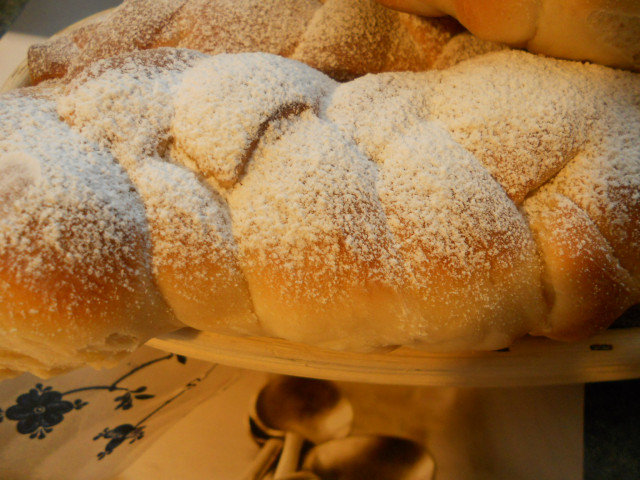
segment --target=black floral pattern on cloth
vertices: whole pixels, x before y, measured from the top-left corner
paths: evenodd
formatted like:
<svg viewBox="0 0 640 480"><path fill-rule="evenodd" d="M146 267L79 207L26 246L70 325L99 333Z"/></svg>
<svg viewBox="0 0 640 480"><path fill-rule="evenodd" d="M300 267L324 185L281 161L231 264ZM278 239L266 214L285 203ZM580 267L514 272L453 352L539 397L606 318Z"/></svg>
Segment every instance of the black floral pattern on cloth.
<svg viewBox="0 0 640 480"><path fill-rule="evenodd" d="M155 395L147 392L147 386L132 388L121 386L121 382L138 372L156 363L175 358L180 365L187 364L187 357L171 353L136 366L109 385L96 385L77 388L63 392L54 390L52 386L45 386L41 383L37 383L34 388L16 398L15 404L6 409L0 408L0 424L5 419L17 422L16 427L17 432L23 435L28 435L30 439L44 439L53 431L55 426L61 423L71 411L81 409L90 403L79 398L72 400L63 399L64 397L86 391L101 390L108 392L123 392L114 398L115 404L114 409L123 411L132 409L137 401L154 399ZM101 439L109 440L103 450L97 454L98 461L112 453L117 447L126 442L131 444L144 437L146 421L166 406L202 382L217 367L213 364L203 375L188 382L182 390L162 403L134 425L128 423L105 429L94 437L94 441Z"/></svg>
<svg viewBox="0 0 640 480"><path fill-rule="evenodd" d="M130 444L144 437L144 426L139 426L139 427L129 424L123 424L112 429L106 428L100 433L93 438L94 441L100 438L108 439L109 441L102 452L98 453L98 459L101 460L107 455L111 454L113 450L127 440L130 440Z"/></svg>
<svg viewBox="0 0 640 480"><path fill-rule="evenodd" d="M28 435L32 438L44 439L48 433L52 432L52 427L63 421L65 414L73 410L82 408L86 403L77 401L73 403L62 399L62 393L53 390L51 386L45 387L39 383L26 394L21 395L16 399L16 404L7 409L5 414L7 419L17 421L17 431L22 434Z"/></svg>
<svg viewBox="0 0 640 480"><path fill-rule="evenodd" d="M181 391L168 399L154 410L134 425L130 424L126 424L120 425L112 429L106 428L92 439L95 441L102 438L109 440L104 450L98 453L98 460L102 460L106 456L111 454L113 450L129 439L129 445L144 437L145 422L154 415L176 399L195 387L208 377L211 372L215 369L216 365L214 365L201 376L189 381ZM186 357L178 356L177 360L183 364L186 362Z"/></svg>
<svg viewBox="0 0 640 480"><path fill-rule="evenodd" d="M115 408L116 409L129 410L133 405L133 398L140 400L144 400L154 398L156 395L141 393L146 391L147 386L142 386L135 390L125 392L124 394L119 396L114 399L118 403Z"/></svg>

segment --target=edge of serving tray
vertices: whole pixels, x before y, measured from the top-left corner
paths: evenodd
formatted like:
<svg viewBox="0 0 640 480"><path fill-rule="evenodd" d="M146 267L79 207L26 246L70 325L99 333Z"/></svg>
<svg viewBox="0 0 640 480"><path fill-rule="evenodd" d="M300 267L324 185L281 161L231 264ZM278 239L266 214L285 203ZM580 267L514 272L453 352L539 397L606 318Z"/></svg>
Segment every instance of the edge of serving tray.
<svg viewBox="0 0 640 480"><path fill-rule="evenodd" d="M280 339L261 337L235 337L185 328L150 340L147 344L153 347L230 366L274 373L332 380L387 384L492 387L565 384L628 379L640 377L640 327L607 330L586 340L568 343L530 336L521 339L509 348L498 351L451 354L432 353L404 347L390 351L367 353L340 352L301 344Z"/></svg>

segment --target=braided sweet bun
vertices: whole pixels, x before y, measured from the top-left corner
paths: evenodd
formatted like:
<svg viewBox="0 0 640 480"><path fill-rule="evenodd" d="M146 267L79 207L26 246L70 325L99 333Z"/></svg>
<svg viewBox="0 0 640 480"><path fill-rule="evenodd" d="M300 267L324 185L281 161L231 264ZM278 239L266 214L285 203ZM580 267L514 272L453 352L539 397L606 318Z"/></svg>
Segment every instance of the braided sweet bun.
<svg viewBox="0 0 640 480"><path fill-rule="evenodd" d="M606 327L628 307L640 301L640 78L637 74L506 50L480 55L442 70L376 74L341 83L301 62L265 53L207 54L173 47L131 51L69 69L64 78L0 96L0 371L53 374L84 363L104 365L153 336L181 325L230 334L272 336L338 349L365 350L384 345L407 345L446 351L502 348L526 333L567 340L585 337ZM467 36L452 50L458 35L441 44L431 64L450 65L477 52Z"/></svg>
<svg viewBox="0 0 640 480"><path fill-rule="evenodd" d="M430 16L450 15L456 18L472 33L483 39L526 48L531 51L568 59L587 60L611 66L640 70L640 3L635 0L487 0L378 0L383 4L403 11Z"/></svg>

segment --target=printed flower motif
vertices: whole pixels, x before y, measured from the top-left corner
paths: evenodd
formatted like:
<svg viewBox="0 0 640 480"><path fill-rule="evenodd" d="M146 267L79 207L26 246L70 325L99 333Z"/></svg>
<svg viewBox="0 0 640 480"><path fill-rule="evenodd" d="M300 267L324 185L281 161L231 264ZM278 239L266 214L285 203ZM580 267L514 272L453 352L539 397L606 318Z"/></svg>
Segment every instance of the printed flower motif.
<svg viewBox="0 0 640 480"><path fill-rule="evenodd" d="M126 393L122 395L115 398L114 401L118 402L115 408L116 409L118 409L127 410L131 408L133 404L130 392L126 392Z"/></svg>
<svg viewBox="0 0 640 480"><path fill-rule="evenodd" d="M133 398L144 400L150 399L155 397L155 395L142 393L148 388L146 386L142 386L135 390L130 390L119 396L114 399L117 403L115 409L119 409L126 410L130 409L133 405Z"/></svg>
<svg viewBox="0 0 640 480"><path fill-rule="evenodd" d="M111 429L107 428L102 432L93 438L94 441L103 438L110 439L106 446L104 451L98 454L98 459L100 460L112 453L114 449L128 439L131 439L130 444L144 437L144 426L136 426L129 424L123 424Z"/></svg>
<svg viewBox="0 0 640 480"><path fill-rule="evenodd" d="M45 388L42 384L37 384L35 388L17 398L16 404L6 410L5 414L7 419L18 421L17 428L18 432L22 434L29 434L31 438L44 439L46 434L52 432L52 427L58 424L64 419L64 415L75 408L81 408L81 406L75 406L71 402L63 400L60 392L55 391L49 386Z"/></svg>
<svg viewBox="0 0 640 480"><path fill-rule="evenodd" d="M16 404L6 410L0 409L0 423L6 418L17 422L17 431L21 434L27 434L32 438L44 439L49 432L65 418L65 414L74 409L79 410L89 403L78 398L70 402L62 399L66 396L84 391L97 390L104 390L110 392L120 391L125 393L114 398L116 404L115 409L128 410L132 408L135 400L146 400L155 398L154 394L146 393L148 387L142 386L135 389L118 386L121 382L135 373L156 363L173 358L181 364L186 364L188 358L171 353L139 365L132 369L109 385L99 385L80 387L64 392L54 391L51 386L45 387L39 383L27 393L19 396L16 400ZM130 444L144 437L145 421L177 398L196 386L214 369L215 364L204 375L191 381L179 392L150 413L135 425L123 424L112 429L106 428L93 439L105 438L109 440L104 450L97 455L99 460L110 454L116 448L128 439Z"/></svg>

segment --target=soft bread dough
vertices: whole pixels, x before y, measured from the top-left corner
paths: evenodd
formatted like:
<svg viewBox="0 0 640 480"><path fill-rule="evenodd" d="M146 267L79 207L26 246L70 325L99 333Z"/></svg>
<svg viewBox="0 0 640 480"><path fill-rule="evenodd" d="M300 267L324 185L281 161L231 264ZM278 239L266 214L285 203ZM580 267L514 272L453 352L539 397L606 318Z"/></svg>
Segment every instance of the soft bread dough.
<svg viewBox="0 0 640 480"><path fill-rule="evenodd" d="M628 307L640 301L640 82L638 74L537 56L473 38L445 20L426 20L385 9L373 2L299 1L283 10L276 1L212 2L162 0L146 15L147 0L130 0L103 20L35 47L30 54L33 79L61 77L0 97L0 370L6 375L26 371L49 376L86 363L98 366L110 364L149 338L182 325L229 334L275 336L337 349L366 350L390 344L448 351L502 348L527 332L567 340L582 338L606 327ZM204 22L195 21L193 36L186 27L194 11ZM289 25L292 36L280 36L278 22ZM218 56L181 48L154 48L166 45L193 47ZM427 70L432 71L362 74L384 70ZM267 53L231 53L263 49L292 59Z"/></svg>
<svg viewBox="0 0 640 480"><path fill-rule="evenodd" d="M638 132L640 80L636 74L505 50L479 56L440 71L370 75L342 84L299 62L263 53L208 55L187 50L164 48L136 52L96 62L62 83L21 90L2 97L0 160L6 181L2 184L0 342L2 369L50 374L87 362L98 365L118 357L149 337L181 323L217 333L270 335L337 349L364 350L386 345L409 345L439 351L498 349L529 332L561 339L579 339L608 326L624 310L640 300L639 250L640 150L632 132Z"/></svg>

